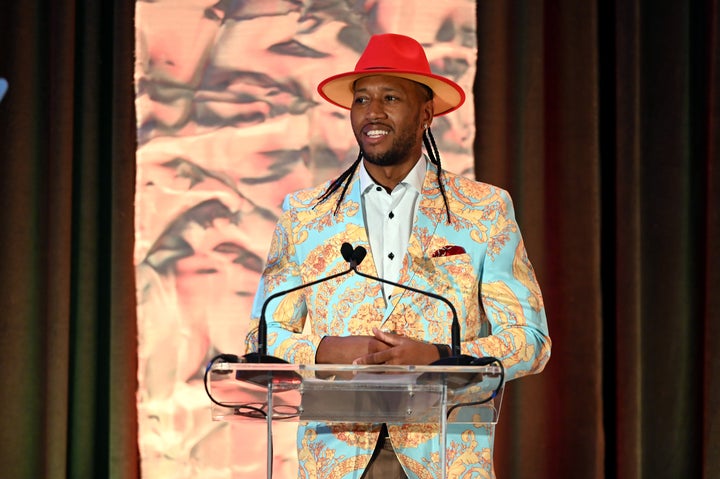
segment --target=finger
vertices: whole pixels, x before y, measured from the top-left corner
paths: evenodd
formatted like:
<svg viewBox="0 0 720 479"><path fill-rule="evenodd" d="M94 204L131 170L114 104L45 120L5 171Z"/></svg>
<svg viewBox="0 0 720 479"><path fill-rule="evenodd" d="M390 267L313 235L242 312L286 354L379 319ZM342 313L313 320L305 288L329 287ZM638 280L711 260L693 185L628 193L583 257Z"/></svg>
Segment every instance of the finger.
<svg viewBox="0 0 720 479"><path fill-rule="evenodd" d="M373 331L375 338L383 342L392 346L396 346L400 344L400 336L396 334L388 332L383 331L375 327Z"/></svg>
<svg viewBox="0 0 720 479"><path fill-rule="evenodd" d="M362 365L371 364L367 362L368 355L364 355L366 356L362 356L355 359L352 364L355 365Z"/></svg>
<svg viewBox="0 0 720 479"><path fill-rule="evenodd" d="M353 362L353 364L364 365L371 365L384 364L385 361L382 359L383 353L379 352L377 353L372 353L356 358Z"/></svg>

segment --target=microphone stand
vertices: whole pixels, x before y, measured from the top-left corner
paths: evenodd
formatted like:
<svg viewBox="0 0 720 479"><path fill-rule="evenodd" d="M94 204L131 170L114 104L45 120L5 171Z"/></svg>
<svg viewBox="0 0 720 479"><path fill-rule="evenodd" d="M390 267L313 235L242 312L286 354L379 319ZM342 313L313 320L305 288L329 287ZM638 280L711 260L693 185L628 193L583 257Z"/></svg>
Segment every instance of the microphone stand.
<svg viewBox="0 0 720 479"><path fill-rule="evenodd" d="M365 257L367 253L364 247L359 246L354 249L352 261L350 263L350 269L360 276L404 289L442 301L448 306L452 313L451 332L451 347L452 355L447 358L442 358L430 364L435 365L487 365L497 360L494 358L478 358L468 355L461 354L460 337L460 327L457 312L453 304L446 298L438 294L416 288L360 272L357 268Z"/></svg>
<svg viewBox="0 0 720 479"><path fill-rule="evenodd" d="M348 243L343 243L340 248L341 254L346 261L351 263L350 268L344 271L287 289L276 292L270 295L263 303L258 324L258 351L255 353L249 353L243 356L245 362L260 363L288 363L285 360L272 356L267 355L267 330L266 311L270 302L274 299L299 290L308 287L345 275L353 271L352 265L352 258L354 251L353 247Z"/></svg>
<svg viewBox="0 0 720 479"><path fill-rule="evenodd" d="M344 271L306 283L284 290L271 294L264 302L261 310L261 314L258 325L258 349L257 353L250 353L244 356L248 362L257 362L262 363L266 362L275 363L279 362L283 363L287 362L277 357L267 355L267 331L266 310L270 302L274 299L299 290L304 288L313 286L322 282L330 280L350 273L354 269L350 268Z"/></svg>

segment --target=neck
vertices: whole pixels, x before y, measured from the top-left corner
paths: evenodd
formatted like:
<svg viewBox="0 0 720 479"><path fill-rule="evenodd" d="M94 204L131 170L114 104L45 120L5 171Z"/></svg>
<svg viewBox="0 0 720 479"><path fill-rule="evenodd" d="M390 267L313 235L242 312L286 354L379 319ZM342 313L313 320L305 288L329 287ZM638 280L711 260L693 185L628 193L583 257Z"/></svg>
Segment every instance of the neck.
<svg viewBox="0 0 720 479"><path fill-rule="evenodd" d="M407 161L400 164L385 166L374 164L363 158L363 163L365 168L370 176L375 182L383 187L387 192L391 192L398 184L404 180L420 159L419 155L412 161Z"/></svg>

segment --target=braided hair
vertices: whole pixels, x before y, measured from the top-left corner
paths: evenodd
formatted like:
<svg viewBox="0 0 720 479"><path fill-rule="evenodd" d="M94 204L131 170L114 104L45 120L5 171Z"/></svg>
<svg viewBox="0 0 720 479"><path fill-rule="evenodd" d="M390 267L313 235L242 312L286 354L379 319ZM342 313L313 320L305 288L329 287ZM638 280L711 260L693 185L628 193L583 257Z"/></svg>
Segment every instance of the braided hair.
<svg viewBox="0 0 720 479"><path fill-rule="evenodd" d="M325 202L342 186L342 189L336 203L334 214L338 213L341 204L344 198L353 176L362 158L362 151L360 151L357 158L352 165L331 182L327 189L322 194L313 208ZM448 200L442 179L443 173L440 157L434 137L429 127L424 131L423 138L423 142L429 158L431 162L438 168L438 183L439 189L443 198L447 216L447 223L451 224L451 218Z"/></svg>
<svg viewBox="0 0 720 479"><path fill-rule="evenodd" d="M443 171L439 153L433 134L428 126L423 137L423 142L431 162L436 165L438 172L438 184L443 200L445 206L448 224L452 223L450 212L449 205L445 189L443 183Z"/></svg>

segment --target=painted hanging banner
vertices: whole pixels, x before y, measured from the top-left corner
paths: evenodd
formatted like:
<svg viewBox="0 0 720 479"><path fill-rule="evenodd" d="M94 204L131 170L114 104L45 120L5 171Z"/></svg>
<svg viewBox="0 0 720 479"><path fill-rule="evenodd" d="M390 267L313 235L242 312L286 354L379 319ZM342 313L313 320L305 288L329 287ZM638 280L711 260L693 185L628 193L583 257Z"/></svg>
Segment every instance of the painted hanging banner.
<svg viewBox="0 0 720 479"><path fill-rule="evenodd" d="M218 352L243 354L252 303L282 200L287 193L333 178L357 157L357 149L347 112L324 102L314 90L321 80L336 73L352 70L371 33L393 32L408 35L423 43L433 70L458 82L470 96L475 72L476 46L475 2L466 0L426 1L337 1L263 0L234 1L186 0L137 1L135 78L138 144L135 224L139 346L139 388L137 397L142 478L265 478L265 424L212 422L202 378L206 362ZM459 111L436 119L432 126L446 169L473 176L474 111L470 100ZM278 424L274 430L274 477L296 477L295 424Z"/></svg>

